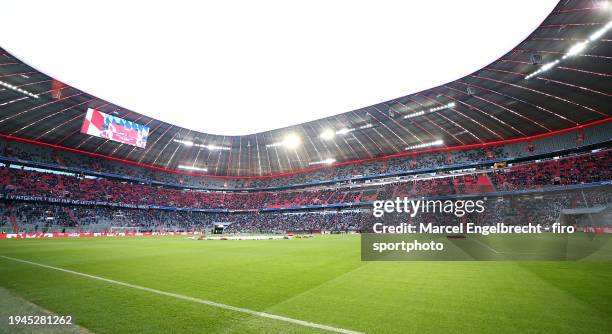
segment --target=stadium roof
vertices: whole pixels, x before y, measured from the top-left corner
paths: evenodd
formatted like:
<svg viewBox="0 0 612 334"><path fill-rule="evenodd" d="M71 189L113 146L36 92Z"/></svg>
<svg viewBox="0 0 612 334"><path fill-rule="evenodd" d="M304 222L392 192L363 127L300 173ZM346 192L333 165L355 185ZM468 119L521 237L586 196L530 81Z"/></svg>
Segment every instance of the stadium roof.
<svg viewBox="0 0 612 334"><path fill-rule="evenodd" d="M244 136L219 136L195 132L130 111L69 86L59 83L0 49L0 92L0 133L171 169L188 166L203 169L214 175L266 175L291 172L333 163L395 155L431 147L450 147L503 141L539 135L610 119L612 62L610 31L612 27L612 9L606 8L607 2L584 0L580 1L561 1L550 15L526 40L501 58L472 74L444 85L360 109L282 129ZM79 133L87 107L150 126L151 131L147 146L143 149Z"/></svg>
<svg viewBox="0 0 612 334"><path fill-rule="evenodd" d="M0 10L0 30L11 31L0 36L0 44L14 56L38 70L67 84L127 109L185 128L210 134L233 136L253 134L286 127L334 115L440 85L464 76L488 64L518 44L535 29L557 4L557 0L525 0L503 1L477 0L397 1L312 0L298 3L279 0L208 2L184 0L148 2L144 16L142 3L117 0L60 0L39 2L33 12L29 3L18 0L4 0ZM92 24L91 13L98 17L112 17L114 21ZM49 28L53 31L71 31L67 37L39 32ZM22 24L24 14L28 16L28 25ZM516 25L516 17L521 17L521 25Z"/></svg>

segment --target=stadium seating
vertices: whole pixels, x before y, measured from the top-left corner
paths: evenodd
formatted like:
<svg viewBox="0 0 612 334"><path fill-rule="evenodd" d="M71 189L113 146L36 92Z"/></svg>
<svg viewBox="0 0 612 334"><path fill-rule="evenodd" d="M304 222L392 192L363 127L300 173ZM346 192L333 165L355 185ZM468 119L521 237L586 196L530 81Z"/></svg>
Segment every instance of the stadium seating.
<svg viewBox="0 0 612 334"><path fill-rule="evenodd" d="M332 188L318 187L295 190L248 192L213 192L168 188L128 182L110 179L75 176L64 173L53 173L28 169L0 168L0 178L5 196L44 197L48 199L65 199L91 202L201 209L229 209L236 210L287 207L343 203L366 202L400 196L415 197L483 193L489 193L499 190L523 190L558 185L571 185L606 181L612 179L612 156L609 151L598 152L519 165L500 169L476 171L472 174L442 174L433 176L425 175L394 183L376 184L364 184Z"/></svg>
<svg viewBox="0 0 612 334"><path fill-rule="evenodd" d="M205 213L196 211L150 210L97 206L70 205L66 206L56 204L16 202L11 209L1 208L0 233L13 231L9 216L14 215L19 225L19 231L27 233L44 232L108 232L120 226L125 231L153 232L172 231L204 231L216 223L232 223L225 231L231 233L275 233L313 231L361 231L368 228L376 220L367 208L357 208L346 210L331 210L255 213ZM538 223L549 225L557 221L562 209L579 208L603 205L611 205L612 188L607 188L584 191L557 192L527 196L507 195L492 198L484 202L486 209L483 214L465 215L459 221L493 225L497 223L517 224ZM452 215L418 215L413 218L399 214L385 216L385 224L432 222L438 224L446 224L456 221L456 217Z"/></svg>

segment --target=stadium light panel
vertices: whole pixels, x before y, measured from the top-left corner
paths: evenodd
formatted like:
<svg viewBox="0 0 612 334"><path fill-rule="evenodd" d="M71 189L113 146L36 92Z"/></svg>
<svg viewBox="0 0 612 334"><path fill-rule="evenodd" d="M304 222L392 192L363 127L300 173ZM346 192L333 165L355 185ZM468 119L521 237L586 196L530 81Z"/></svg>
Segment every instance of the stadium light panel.
<svg viewBox="0 0 612 334"><path fill-rule="evenodd" d="M213 151L214 150L223 150L227 151L231 150L231 148L226 146L220 146L209 144L207 145L198 145L196 146L201 146L208 149L209 150Z"/></svg>
<svg viewBox="0 0 612 334"><path fill-rule="evenodd" d="M566 56L570 57L578 54L583 51L586 47L588 43L588 41L584 41L576 44L570 48L568 52L567 51Z"/></svg>
<svg viewBox="0 0 612 334"><path fill-rule="evenodd" d="M28 96L34 98L38 99L40 97L39 96L21 88L8 83L3 81L0 81L0 85L4 87L17 92Z"/></svg>
<svg viewBox="0 0 612 334"><path fill-rule="evenodd" d="M411 118L423 115L426 113L424 111L420 111L418 112L413 113L403 116L404 120L405 119Z"/></svg>
<svg viewBox="0 0 612 334"><path fill-rule="evenodd" d="M585 50L589 43L597 41L600 38L612 27L612 21L609 21L607 24L590 35L588 39L578 43L572 46L561 58L543 65L541 68L530 74L525 76L526 81L527 80L536 75L549 70L555 66L563 60L575 56L579 54Z"/></svg>
<svg viewBox="0 0 612 334"><path fill-rule="evenodd" d="M289 149L295 149L302 143L301 139L298 135L294 134L288 134L281 142L277 142L269 144L266 145L267 148L276 147L282 146Z"/></svg>
<svg viewBox="0 0 612 334"><path fill-rule="evenodd" d="M326 129L320 134L320 138L324 140L332 140L335 136L336 133L331 129Z"/></svg>
<svg viewBox="0 0 612 334"><path fill-rule="evenodd" d="M295 134L291 134L286 137L285 138L282 143L283 146L290 149L294 149L298 147L301 143L301 138Z"/></svg>
<svg viewBox="0 0 612 334"><path fill-rule="evenodd" d="M424 148L436 146L440 146L444 144L443 140L439 139L440 140L432 141L434 142L423 143L411 146L405 148L405 150L411 150Z"/></svg>
<svg viewBox="0 0 612 334"><path fill-rule="evenodd" d="M178 168L181 169L193 171L197 171L206 172L209 170L207 168L191 166L183 165L179 165Z"/></svg>
<svg viewBox="0 0 612 334"><path fill-rule="evenodd" d="M309 165L317 165L328 164L326 165L333 164L337 160L333 158L328 158L320 161L310 162Z"/></svg>
<svg viewBox="0 0 612 334"><path fill-rule="evenodd" d="M185 140L173 139L173 141L184 145L189 147L194 146L194 143L191 141Z"/></svg>
<svg viewBox="0 0 612 334"><path fill-rule="evenodd" d="M543 72L547 71L555 66L559 61L557 59L556 61L548 63L542 66L541 71Z"/></svg>
<svg viewBox="0 0 612 334"><path fill-rule="evenodd" d="M336 134L343 135L347 134L355 129L344 128L342 129L341 129L337 131L336 130Z"/></svg>
<svg viewBox="0 0 612 334"><path fill-rule="evenodd" d="M450 108L454 108L456 106L455 102L451 102L449 103L441 106L435 107L430 108L426 110L423 110L403 116L404 119L412 118L414 117L421 116L427 113L434 112Z"/></svg>
<svg viewBox="0 0 612 334"><path fill-rule="evenodd" d="M224 150L228 151L231 150L231 147L223 146L219 146L211 144L201 144L193 143L195 142L189 140L185 140L173 139L173 141L184 145L188 147L192 147L194 146L202 148L205 148L212 151L215 150Z"/></svg>
<svg viewBox="0 0 612 334"><path fill-rule="evenodd" d="M612 28L612 21L609 21L605 26L595 32L589 37L589 41L593 42L600 38L611 28Z"/></svg>

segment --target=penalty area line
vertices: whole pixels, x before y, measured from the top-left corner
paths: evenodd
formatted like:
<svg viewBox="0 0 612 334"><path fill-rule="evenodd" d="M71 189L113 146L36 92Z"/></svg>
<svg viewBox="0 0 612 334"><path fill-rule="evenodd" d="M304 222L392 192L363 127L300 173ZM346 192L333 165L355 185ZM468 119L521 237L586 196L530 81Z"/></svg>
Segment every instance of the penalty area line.
<svg viewBox="0 0 612 334"><path fill-rule="evenodd" d="M316 323L272 314L234 306L224 304L212 301L159 290L137 285L114 280L62 268L6 256L0 255L1 258L45 268L84 277L134 289L183 300L241 313L263 318L271 319L281 321L306 327L318 329L330 332L349 334L364 334L361 332L355 331Z"/></svg>

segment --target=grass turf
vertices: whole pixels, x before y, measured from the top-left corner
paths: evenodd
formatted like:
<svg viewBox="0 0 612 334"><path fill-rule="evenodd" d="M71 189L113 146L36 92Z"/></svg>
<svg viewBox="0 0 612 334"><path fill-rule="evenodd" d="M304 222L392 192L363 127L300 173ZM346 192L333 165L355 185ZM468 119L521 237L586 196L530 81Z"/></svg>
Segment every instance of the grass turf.
<svg viewBox="0 0 612 334"><path fill-rule="evenodd" d="M0 242L0 254L160 290L307 321L370 333L551 333L608 333L612 327L612 262L361 262L359 236L318 236L310 239L247 241L194 241L179 237L4 240ZM318 333L322 331L176 299L0 258L0 286L56 314L73 315L76 323L96 333L173 333Z"/></svg>

